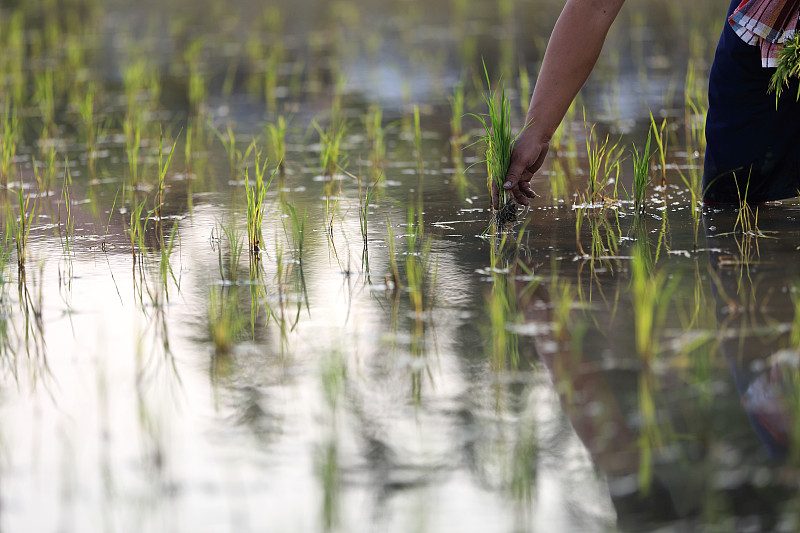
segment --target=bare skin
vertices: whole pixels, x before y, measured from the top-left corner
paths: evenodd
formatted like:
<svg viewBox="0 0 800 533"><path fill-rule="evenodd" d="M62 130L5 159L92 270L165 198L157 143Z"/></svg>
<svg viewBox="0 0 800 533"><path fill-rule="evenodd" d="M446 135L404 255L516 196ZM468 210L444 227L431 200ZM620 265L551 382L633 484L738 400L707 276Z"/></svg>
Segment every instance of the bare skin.
<svg viewBox="0 0 800 533"><path fill-rule="evenodd" d="M555 25L545 53L526 119L526 127L515 142L510 164L503 187L510 192L517 203L527 206L534 195L529 182L542 165L548 152L550 141L576 95L588 78L598 58L609 29L625 0L568 0ZM499 192L494 188L492 196L493 207L499 208Z"/></svg>

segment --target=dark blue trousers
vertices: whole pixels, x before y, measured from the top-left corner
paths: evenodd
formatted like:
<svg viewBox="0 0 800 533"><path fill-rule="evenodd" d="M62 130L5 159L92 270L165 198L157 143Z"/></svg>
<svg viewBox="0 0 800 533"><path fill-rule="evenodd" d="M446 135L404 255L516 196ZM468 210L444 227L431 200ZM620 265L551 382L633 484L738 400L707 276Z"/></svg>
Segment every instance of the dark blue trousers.
<svg viewBox="0 0 800 533"><path fill-rule="evenodd" d="M794 78L777 103L774 94L767 94L769 80L775 69L762 68L759 47L748 45L739 38L726 21L716 52L709 80L709 106L706 128L707 144L703 182L703 196L706 201L726 203L737 202L740 194L751 202L773 201L798 196L800 188L800 104L797 100L798 80ZM728 15L739 5L740 0L732 0Z"/></svg>

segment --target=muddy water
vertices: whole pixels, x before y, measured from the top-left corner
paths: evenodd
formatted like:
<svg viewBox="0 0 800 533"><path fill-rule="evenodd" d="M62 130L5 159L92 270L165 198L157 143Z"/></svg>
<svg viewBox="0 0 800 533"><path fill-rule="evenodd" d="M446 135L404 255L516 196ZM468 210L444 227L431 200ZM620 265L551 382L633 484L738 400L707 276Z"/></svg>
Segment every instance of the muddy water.
<svg viewBox="0 0 800 533"><path fill-rule="evenodd" d="M463 117L463 142L452 142L451 102L457 82L465 84L465 112L482 112L480 56L507 84L518 123L521 65L534 74L558 3L358 5L203 5L64 4L54 20L44 6L0 5L4 25L22 8L27 56L19 72L6 52L1 100L17 110L22 128L2 206L6 247L0 297L0 524L7 531L756 531L796 530L797 292L798 203L759 207L744 228L734 208L700 213L683 179L702 166L702 147L692 134L684 93L703 86L724 7L629 1L579 104L566 123L547 165L533 181L539 197L505 239L487 234L490 216L474 118ZM258 253L248 251L244 168L253 182L256 156L247 147L270 151L264 125L287 117L285 172L276 174L265 195ZM644 213L637 217L625 191L631 191L630 146L645 144L652 109L658 123L667 117L666 187L656 158ZM591 143L618 142L624 159L600 202L586 205L587 139L596 123ZM325 131L336 108L347 120L339 168L331 178L321 168L319 127ZM19 269L14 230L19 189L36 201L23 269ZM94 168L77 102L89 92L88 79L95 82L97 139ZM142 55L160 83L145 82L130 104L125 92L125 68ZM124 124L126 114L143 122L136 185ZM376 158L365 118L380 105L386 157ZM160 205L156 199L160 132L164 157L176 146ZM41 88L54 73L55 119L48 127ZM378 174L363 233L358 211ZM206 91L195 103L190 89L193 67ZM21 71L25 80L20 103L10 80ZM230 164L228 125L241 155ZM697 83L685 82L688 64L697 71ZM420 134L414 130L414 106L420 111Z"/></svg>

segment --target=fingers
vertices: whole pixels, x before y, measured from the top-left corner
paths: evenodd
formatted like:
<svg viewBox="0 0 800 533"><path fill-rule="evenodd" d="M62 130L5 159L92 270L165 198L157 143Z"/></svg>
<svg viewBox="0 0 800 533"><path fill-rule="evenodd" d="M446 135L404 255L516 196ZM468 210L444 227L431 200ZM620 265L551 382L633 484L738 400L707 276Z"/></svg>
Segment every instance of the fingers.
<svg viewBox="0 0 800 533"><path fill-rule="evenodd" d="M520 182L520 189L523 194L528 198L534 198L537 196L536 194L532 189L529 182L527 181L522 181L524 182Z"/></svg>

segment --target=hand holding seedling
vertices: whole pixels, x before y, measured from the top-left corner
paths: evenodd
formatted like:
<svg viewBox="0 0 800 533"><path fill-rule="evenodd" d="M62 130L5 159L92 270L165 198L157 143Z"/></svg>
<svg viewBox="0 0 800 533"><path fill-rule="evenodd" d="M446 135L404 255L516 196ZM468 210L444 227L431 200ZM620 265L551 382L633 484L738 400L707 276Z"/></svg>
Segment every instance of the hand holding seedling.
<svg viewBox="0 0 800 533"><path fill-rule="evenodd" d="M601 50L608 31L625 0L568 0L554 28L547 47L526 118L526 127L515 141L503 189L510 191L517 204L528 205L533 195L530 185L531 177L542 165L549 149L549 142L573 100L593 69ZM493 188L493 206L497 209L499 202L499 191ZM576 36L580 36L580 42L576 43Z"/></svg>
<svg viewBox="0 0 800 533"><path fill-rule="evenodd" d="M535 173L542 166L549 149L549 142L537 138L529 139L528 131L523 131L516 139L503 189L509 191L517 203L525 206L529 205L529 200L537 196L531 188L530 181ZM496 184L493 183L492 194L492 204L495 209L500 208L499 193Z"/></svg>

